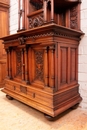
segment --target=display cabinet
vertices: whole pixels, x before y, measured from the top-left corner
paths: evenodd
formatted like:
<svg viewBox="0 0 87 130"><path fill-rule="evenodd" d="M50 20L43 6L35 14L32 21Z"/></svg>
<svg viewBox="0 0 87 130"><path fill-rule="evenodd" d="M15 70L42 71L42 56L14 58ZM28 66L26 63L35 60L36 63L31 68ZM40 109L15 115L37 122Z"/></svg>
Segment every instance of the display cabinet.
<svg viewBox="0 0 87 130"><path fill-rule="evenodd" d="M7 76L5 80L5 86L2 91L6 93L7 97L10 99L14 98L44 113L48 117L53 118L64 111L74 106L79 103L80 103L81 99L79 92L78 75L78 48L80 37L83 33L80 29L80 4L81 4L79 0L29 0L23 0L21 1L19 0L19 9L18 16L19 14L18 23L18 29L16 34L10 35L2 38L5 49L7 53Z"/></svg>

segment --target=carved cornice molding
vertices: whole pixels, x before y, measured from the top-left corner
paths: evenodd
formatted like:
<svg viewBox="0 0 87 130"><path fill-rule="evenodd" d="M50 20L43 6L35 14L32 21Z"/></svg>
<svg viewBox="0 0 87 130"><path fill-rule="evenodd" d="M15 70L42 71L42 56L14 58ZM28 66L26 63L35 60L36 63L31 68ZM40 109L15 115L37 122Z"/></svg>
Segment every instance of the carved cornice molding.
<svg viewBox="0 0 87 130"><path fill-rule="evenodd" d="M3 44L16 42L19 41L20 45L23 45L27 43L25 41L29 39L32 39L33 37L33 39L42 37L53 36L55 37L56 36L64 37L69 38L74 38L76 37L71 34L69 34L58 32L48 32L50 33L46 33L34 35L26 37L20 37L17 39L10 40L3 42Z"/></svg>
<svg viewBox="0 0 87 130"><path fill-rule="evenodd" d="M37 35L39 34L31 36L25 38L26 40L32 38L37 38L49 36L56 36L67 37L70 38L68 37L73 38L74 38L76 37L71 34L71 35L64 33L66 34L59 32L60 33L54 32L48 32L50 33L45 33L41 34Z"/></svg>
<svg viewBox="0 0 87 130"><path fill-rule="evenodd" d="M79 41L80 36L84 34L82 31L77 31L73 29L67 29L66 27L58 26L57 25L53 23L54 24L44 25L46 26L41 26L37 28L32 29L25 31L21 32L11 35L0 38L0 40L1 40L5 41L2 43L5 44L9 43L10 46L10 43L12 47L13 42L19 43L17 42L20 41L21 41L21 44L26 44L26 42L25 42L27 39L45 37L50 36L57 37L55 36L60 37L62 37L74 39L78 39Z"/></svg>

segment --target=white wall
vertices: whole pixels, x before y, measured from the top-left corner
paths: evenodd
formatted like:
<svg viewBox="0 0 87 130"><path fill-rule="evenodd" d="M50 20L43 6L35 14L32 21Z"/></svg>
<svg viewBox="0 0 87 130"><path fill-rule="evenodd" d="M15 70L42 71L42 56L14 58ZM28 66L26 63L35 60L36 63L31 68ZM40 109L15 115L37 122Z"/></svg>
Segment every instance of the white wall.
<svg viewBox="0 0 87 130"><path fill-rule="evenodd" d="M81 30L85 33L84 36L81 37L81 39L79 47L79 62L78 60L79 64L79 68L78 73L79 78L78 81L79 79L80 89L80 93L83 99L80 105L82 108L87 108L87 0L82 0L81 9Z"/></svg>
<svg viewBox="0 0 87 130"><path fill-rule="evenodd" d="M10 28L10 34L13 34L17 32L18 28L18 0L10 0L10 15L9 13L10 20L9 27L10 25L9 30Z"/></svg>
<svg viewBox="0 0 87 130"><path fill-rule="evenodd" d="M81 9L81 29L85 34L86 35L82 36L79 46L79 57L78 66L79 64L78 74L79 78L78 78L80 86L80 93L83 99L80 105L83 108L87 108L87 0L82 0ZM18 7L17 0L10 0L10 34L13 34L17 32L18 26Z"/></svg>

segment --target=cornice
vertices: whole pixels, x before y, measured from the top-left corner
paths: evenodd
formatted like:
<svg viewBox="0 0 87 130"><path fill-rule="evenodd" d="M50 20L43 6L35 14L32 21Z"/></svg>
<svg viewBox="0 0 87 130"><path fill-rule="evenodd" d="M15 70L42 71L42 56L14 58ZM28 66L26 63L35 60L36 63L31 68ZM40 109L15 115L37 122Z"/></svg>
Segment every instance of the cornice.
<svg viewBox="0 0 87 130"><path fill-rule="evenodd" d="M53 36L57 37L55 36L69 38L74 39L75 38L79 39L81 35L85 34L81 31L77 31L73 29L70 29L65 27L59 26L53 23L54 24L51 24L43 26L37 28L31 29L25 31L19 32L15 34L0 38L0 39L4 41L3 43L6 44L4 43L12 42L16 42L19 38L23 37L25 40L33 38L36 38L49 36Z"/></svg>

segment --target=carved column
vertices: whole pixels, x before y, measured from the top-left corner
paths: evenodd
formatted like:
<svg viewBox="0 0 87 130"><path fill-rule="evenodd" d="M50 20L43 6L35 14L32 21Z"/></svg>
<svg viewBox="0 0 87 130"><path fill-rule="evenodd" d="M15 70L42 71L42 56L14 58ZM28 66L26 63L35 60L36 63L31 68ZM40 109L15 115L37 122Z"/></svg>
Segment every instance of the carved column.
<svg viewBox="0 0 87 130"><path fill-rule="evenodd" d="M8 57L9 69L9 77L11 80L12 76L12 72L11 59L11 49L8 49Z"/></svg>
<svg viewBox="0 0 87 130"><path fill-rule="evenodd" d="M48 77L49 79L48 66L48 48L46 46L45 51L45 86L49 87L47 86L49 86L49 81Z"/></svg>
<svg viewBox="0 0 87 130"><path fill-rule="evenodd" d="M18 0L18 31L23 30L25 30L25 0ZM21 20L22 17L22 22ZM22 23L22 27L21 25ZM21 4L22 4L22 5L21 6Z"/></svg>
<svg viewBox="0 0 87 130"><path fill-rule="evenodd" d="M51 0L51 21L54 22L54 0Z"/></svg>
<svg viewBox="0 0 87 130"><path fill-rule="evenodd" d="M7 77L9 77L9 54L8 56L9 52L8 54L9 50L7 49L6 48L7 58Z"/></svg>
<svg viewBox="0 0 87 130"><path fill-rule="evenodd" d="M55 58L54 54L55 48L54 46L50 46L49 48L51 51L51 62L50 67L51 65L51 71L50 69L51 73L50 79L51 77L50 82L51 82L50 87L54 88L55 86Z"/></svg>
<svg viewBox="0 0 87 130"><path fill-rule="evenodd" d="M22 0L22 29L25 29L25 0Z"/></svg>
<svg viewBox="0 0 87 130"><path fill-rule="evenodd" d="M24 48L25 58L25 80L27 84L29 83L28 76L28 49L26 48Z"/></svg>
<svg viewBox="0 0 87 130"><path fill-rule="evenodd" d="M47 0L44 0L44 23L48 22L47 21Z"/></svg>
<svg viewBox="0 0 87 130"><path fill-rule="evenodd" d="M20 30L20 0L18 0L18 30Z"/></svg>
<svg viewBox="0 0 87 130"><path fill-rule="evenodd" d="M26 80L25 79L25 73L24 69L25 69L24 56L24 49L21 49L21 56L22 60L21 58L22 64L22 81Z"/></svg>

